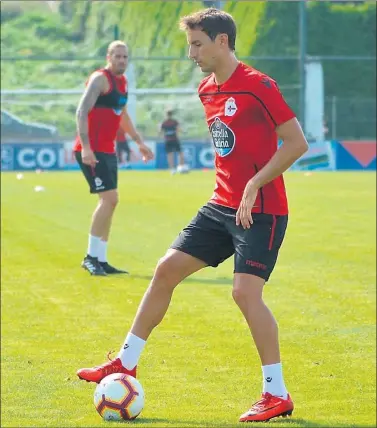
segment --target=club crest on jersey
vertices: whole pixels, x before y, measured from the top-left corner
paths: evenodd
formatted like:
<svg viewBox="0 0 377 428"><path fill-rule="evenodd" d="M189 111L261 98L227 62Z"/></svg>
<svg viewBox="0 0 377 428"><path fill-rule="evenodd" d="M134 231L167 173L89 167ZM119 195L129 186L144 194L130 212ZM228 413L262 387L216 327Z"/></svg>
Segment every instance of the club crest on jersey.
<svg viewBox="0 0 377 428"><path fill-rule="evenodd" d="M223 122L217 116L210 126L210 131L215 149L216 152L220 157L224 157L230 154L234 148L236 139L234 134L232 130Z"/></svg>
<svg viewBox="0 0 377 428"><path fill-rule="evenodd" d="M237 109L236 102L235 104L235 99L231 97L230 99L229 97L225 104L225 116L232 116L236 113Z"/></svg>

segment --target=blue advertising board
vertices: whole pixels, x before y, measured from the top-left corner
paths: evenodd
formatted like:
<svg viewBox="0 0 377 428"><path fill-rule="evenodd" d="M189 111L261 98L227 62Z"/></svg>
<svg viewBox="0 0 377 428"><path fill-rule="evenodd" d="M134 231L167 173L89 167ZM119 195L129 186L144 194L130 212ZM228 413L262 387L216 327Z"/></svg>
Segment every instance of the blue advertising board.
<svg viewBox="0 0 377 428"><path fill-rule="evenodd" d="M22 171L39 169L48 170L56 170L64 168L65 163L64 158L64 149L63 144L59 143L47 144L42 143L24 144L21 143L17 144L1 144L1 171L12 170L17 170Z"/></svg>
<svg viewBox="0 0 377 428"><path fill-rule="evenodd" d="M376 171L376 141L355 141L351 140L349 141L341 141L339 142L335 141L332 143L332 147L334 154L336 170L369 170Z"/></svg>
<svg viewBox="0 0 377 428"><path fill-rule="evenodd" d="M340 170L344 169L357 170L376 170L376 142L352 141L321 141L310 143L309 149L291 168L291 170ZM50 170L75 170L79 169L72 150L73 141L56 143L25 143L1 144L1 171ZM187 141L182 143L182 148L186 164L192 169L214 169L215 152L212 144L208 142ZM145 163L142 160L136 144L132 142L130 143L131 153L131 160L126 164L120 163L119 169L151 170L168 168L167 159L164 143L152 141L145 141L156 157L152 161Z"/></svg>
<svg viewBox="0 0 377 428"><path fill-rule="evenodd" d="M1 149L1 171L23 171L40 169L43 170L78 170L79 168L74 156L73 150L73 141L68 142L35 144L31 143L2 144ZM164 144L153 141L146 141L146 143L155 155L155 158L151 161L144 163L138 150L137 146L134 142L130 142L131 158L127 165L120 163L119 169L149 170L156 169L164 169L168 167L166 154ZM202 169L213 168L214 164L214 152L211 144L189 142L182 144L182 148L186 162L191 169Z"/></svg>

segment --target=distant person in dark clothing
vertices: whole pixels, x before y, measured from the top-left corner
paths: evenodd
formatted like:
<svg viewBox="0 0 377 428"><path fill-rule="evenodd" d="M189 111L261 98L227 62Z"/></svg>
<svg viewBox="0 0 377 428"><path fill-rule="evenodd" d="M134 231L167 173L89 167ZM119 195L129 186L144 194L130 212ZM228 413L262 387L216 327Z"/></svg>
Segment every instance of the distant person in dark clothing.
<svg viewBox="0 0 377 428"><path fill-rule="evenodd" d="M128 165L130 161L131 153L131 149L130 149L126 135L122 127L119 127L116 137L116 151L119 165L120 164L124 164ZM123 152L124 154L125 152L126 156L125 162L123 159Z"/></svg>
<svg viewBox="0 0 377 428"><path fill-rule="evenodd" d="M174 173L177 171L175 167L175 158L174 154L178 152L178 170L184 166L184 159L182 150L178 135L180 131L180 126L178 121L173 118L174 113L173 110L168 110L166 114L166 118L161 124L159 134L164 136L165 149L167 156L168 163L170 170Z"/></svg>

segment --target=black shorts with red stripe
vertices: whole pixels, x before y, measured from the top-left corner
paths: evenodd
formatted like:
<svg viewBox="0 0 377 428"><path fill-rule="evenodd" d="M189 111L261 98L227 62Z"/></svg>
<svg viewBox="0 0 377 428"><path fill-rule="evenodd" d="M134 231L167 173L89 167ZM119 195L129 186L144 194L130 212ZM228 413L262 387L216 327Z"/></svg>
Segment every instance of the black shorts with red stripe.
<svg viewBox="0 0 377 428"><path fill-rule="evenodd" d="M116 153L112 154L98 152L94 152L95 155L98 162L94 167L84 164L82 160L81 152L74 152L77 161L89 185L90 193L99 193L111 190L117 189L118 173L118 166Z"/></svg>
<svg viewBox="0 0 377 428"><path fill-rule="evenodd" d="M176 249L191 255L203 261L214 268L234 254L234 273L243 273L252 274L262 278L268 280L275 266L280 248L284 238L288 220L288 215L252 214L253 223L249 229L245 229L241 226L236 226L236 210L213 203L209 203L202 207L187 227L183 229L171 246L171 248Z"/></svg>

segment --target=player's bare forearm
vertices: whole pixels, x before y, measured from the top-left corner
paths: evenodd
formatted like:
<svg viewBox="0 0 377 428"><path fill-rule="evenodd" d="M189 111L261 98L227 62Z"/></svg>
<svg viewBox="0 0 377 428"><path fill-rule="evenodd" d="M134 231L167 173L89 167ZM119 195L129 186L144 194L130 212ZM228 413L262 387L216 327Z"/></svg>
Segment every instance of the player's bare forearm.
<svg viewBox="0 0 377 428"><path fill-rule="evenodd" d="M123 131L130 135L133 140L138 144L138 149L142 155L142 159L146 162L154 158L154 154L146 144L145 144L133 125L132 121L128 114L126 109L124 109L121 116L121 126Z"/></svg>
<svg viewBox="0 0 377 428"><path fill-rule="evenodd" d="M78 134L83 148L89 148L90 146L88 131L88 121L87 116L85 117L81 117L77 116L77 124Z"/></svg>
<svg viewBox="0 0 377 428"><path fill-rule="evenodd" d="M141 144L143 142L141 137L135 128L129 115L126 109L122 112L121 121L121 126L124 132L131 136L131 137L137 144Z"/></svg>
<svg viewBox="0 0 377 428"><path fill-rule="evenodd" d="M270 160L250 181L248 185L258 189L270 182L282 174L298 159L308 150L308 144L296 117L279 126L276 130L278 137L284 142Z"/></svg>
<svg viewBox="0 0 377 428"><path fill-rule="evenodd" d="M88 131L88 115L90 111L94 106L97 100L103 89L103 79L102 75L95 75L90 81L80 101L76 111L76 121L78 134L82 143L83 148L88 148L90 147Z"/></svg>
<svg viewBox="0 0 377 428"><path fill-rule="evenodd" d="M277 151L266 165L250 180L250 184L252 184L254 188L259 188L265 185L279 176L285 172L306 150L295 150L284 143Z"/></svg>

